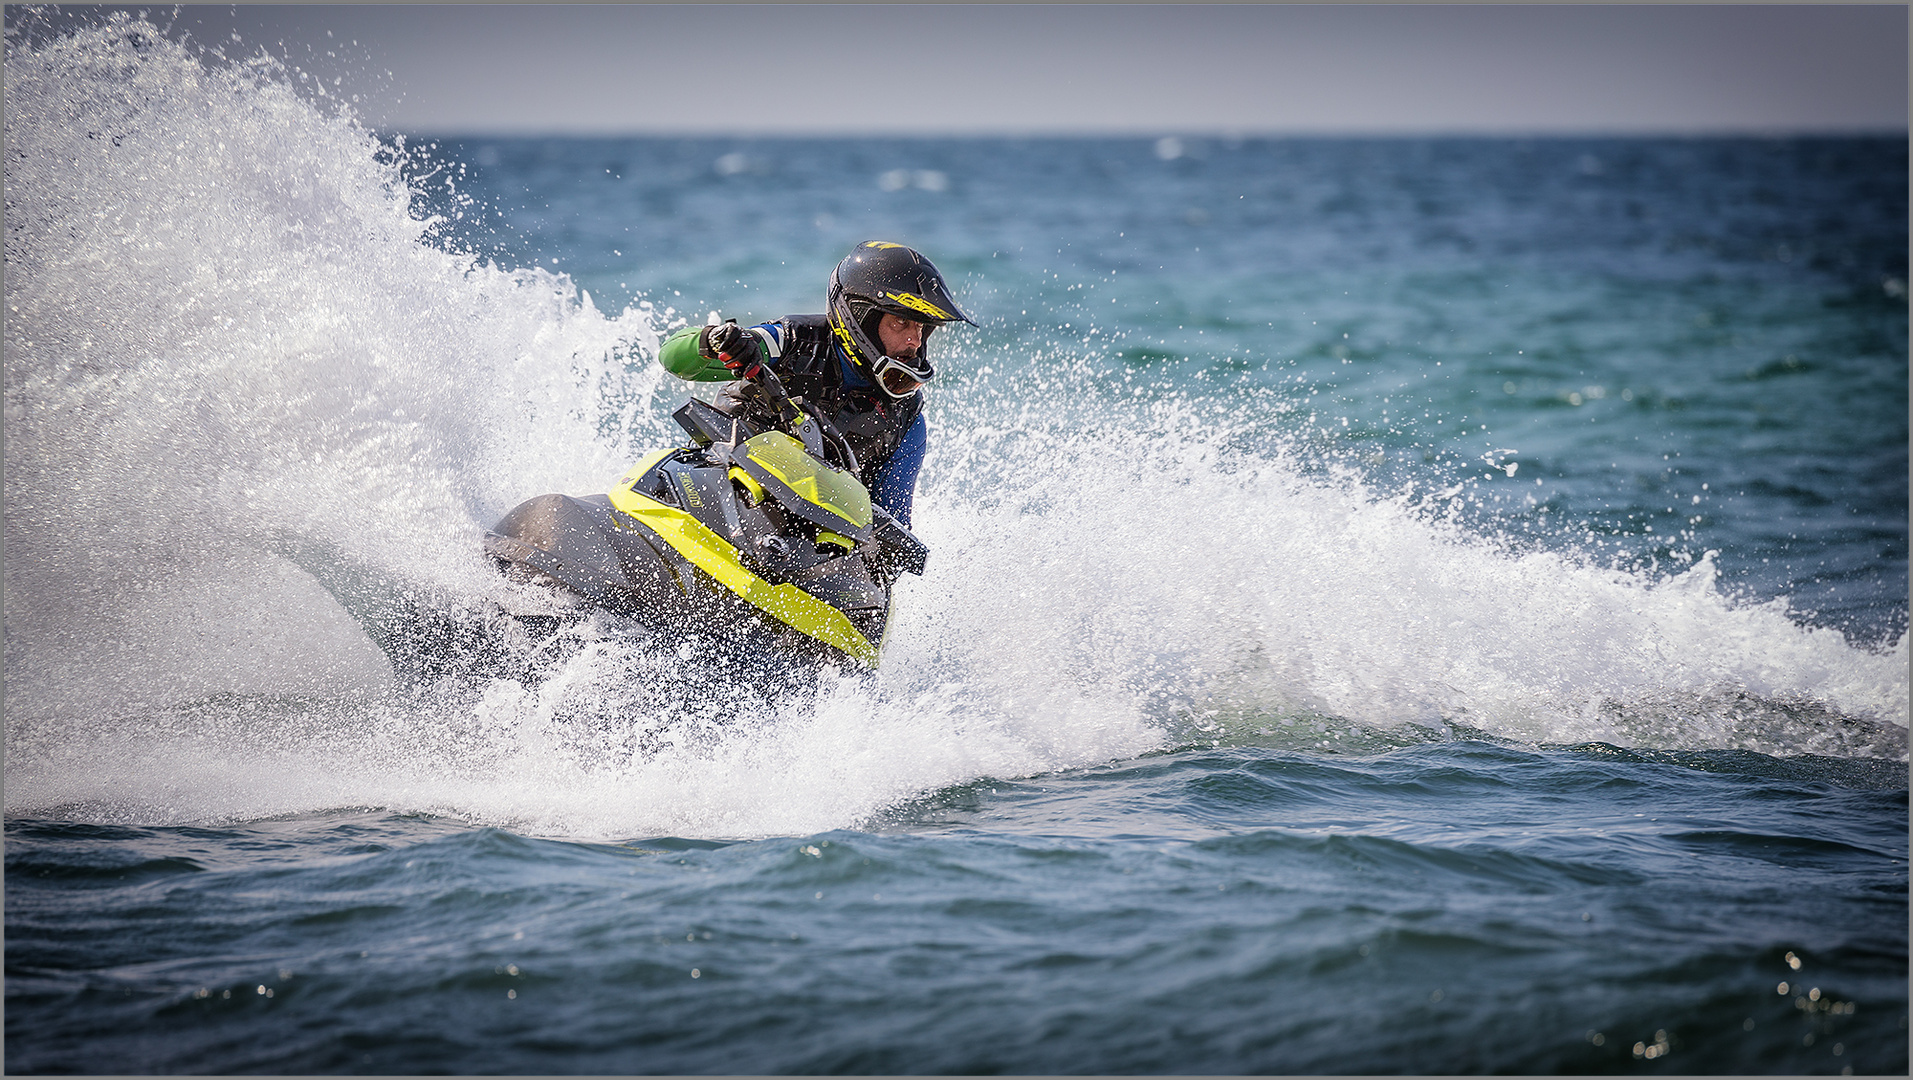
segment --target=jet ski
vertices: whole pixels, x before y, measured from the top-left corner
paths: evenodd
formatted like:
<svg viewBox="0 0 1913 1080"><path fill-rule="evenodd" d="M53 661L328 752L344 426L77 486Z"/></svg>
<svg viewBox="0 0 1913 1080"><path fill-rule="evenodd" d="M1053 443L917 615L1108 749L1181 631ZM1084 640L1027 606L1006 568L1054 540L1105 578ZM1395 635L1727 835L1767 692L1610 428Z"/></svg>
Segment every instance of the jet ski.
<svg viewBox="0 0 1913 1080"><path fill-rule="evenodd" d="M546 585L578 607L603 609L667 632L692 632L736 645L818 662L877 668L889 620L892 588L902 573L923 574L928 548L869 496L850 444L831 424L788 393L775 373L759 366L751 377L778 415L775 423L758 423L726 414L694 397L672 415L690 436L688 445L652 451L632 466L606 494L544 494L520 503L483 536L483 549L509 579Z"/></svg>

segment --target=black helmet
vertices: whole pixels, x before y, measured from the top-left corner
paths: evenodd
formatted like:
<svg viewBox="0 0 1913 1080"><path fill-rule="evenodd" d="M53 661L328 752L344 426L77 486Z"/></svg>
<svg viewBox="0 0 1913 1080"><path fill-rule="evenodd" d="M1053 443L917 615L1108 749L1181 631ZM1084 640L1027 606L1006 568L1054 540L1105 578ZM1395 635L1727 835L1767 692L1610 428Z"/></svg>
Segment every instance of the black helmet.
<svg viewBox="0 0 1913 1080"><path fill-rule="evenodd" d="M828 292L829 320L835 336L850 360L891 397L904 398L935 376L927 355L929 329L946 322L975 323L959 310L934 264L912 249L896 243L867 241L860 244L833 269ZM915 361L887 357L876 343L878 322L885 313L926 324L925 341Z"/></svg>

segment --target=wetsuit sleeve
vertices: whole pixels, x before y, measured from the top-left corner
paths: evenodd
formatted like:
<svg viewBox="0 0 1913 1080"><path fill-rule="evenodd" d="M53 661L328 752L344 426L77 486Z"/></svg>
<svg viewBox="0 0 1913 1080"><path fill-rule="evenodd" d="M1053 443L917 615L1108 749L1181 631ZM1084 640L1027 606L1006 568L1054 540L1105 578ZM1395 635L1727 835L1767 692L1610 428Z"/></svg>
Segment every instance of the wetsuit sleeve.
<svg viewBox="0 0 1913 1080"><path fill-rule="evenodd" d="M697 343L702 326L687 326L672 334L659 348L658 361L665 369L680 378L692 381L731 381L737 377L718 361L707 359L698 353Z"/></svg>
<svg viewBox="0 0 1913 1080"><path fill-rule="evenodd" d="M658 361L668 372L690 381L733 381L738 377L717 360L704 358L698 351L698 336L702 326L687 326L670 335L659 348ZM781 346L781 327L773 322L749 328L759 337L760 351L767 364L775 369Z"/></svg>
<svg viewBox="0 0 1913 1080"><path fill-rule="evenodd" d="M915 486L927 445L927 422L920 413L907 432L898 448L880 467L875 475L872 493L873 499L907 528L911 526L911 517Z"/></svg>

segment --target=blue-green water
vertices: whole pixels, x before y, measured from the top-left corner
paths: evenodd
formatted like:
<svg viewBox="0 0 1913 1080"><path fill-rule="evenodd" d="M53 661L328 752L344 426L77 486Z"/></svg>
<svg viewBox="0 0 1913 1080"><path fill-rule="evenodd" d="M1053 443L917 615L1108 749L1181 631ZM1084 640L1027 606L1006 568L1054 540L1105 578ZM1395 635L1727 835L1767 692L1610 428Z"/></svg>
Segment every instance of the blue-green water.
<svg viewBox="0 0 1913 1080"><path fill-rule="evenodd" d="M1680 140L492 140L378 136L293 91L296 75L199 65L172 45L105 34L8 47L6 63L6 1056L10 1072L1895 1072L1907 1069L1907 145L1904 139ZM811 694L770 698L713 679L680 644L588 622L529 679L469 675L408 688L303 565L320 549L367 568L382 590L439 606L483 608L507 588L478 557L477 534L529 494L603 490L643 449L675 440L668 413L687 392L650 361L659 333L714 310L751 320L818 309L830 265L864 238L899 239L932 255L982 327L942 335L916 526L933 551L928 576L904 583L880 673L829 673Z"/></svg>

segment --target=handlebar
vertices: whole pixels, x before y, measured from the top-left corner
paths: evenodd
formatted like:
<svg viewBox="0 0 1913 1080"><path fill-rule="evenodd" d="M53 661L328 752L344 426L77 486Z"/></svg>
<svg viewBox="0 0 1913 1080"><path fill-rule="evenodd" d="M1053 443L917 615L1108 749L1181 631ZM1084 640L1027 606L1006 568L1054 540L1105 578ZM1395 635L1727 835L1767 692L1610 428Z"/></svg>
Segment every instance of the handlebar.
<svg viewBox="0 0 1913 1080"><path fill-rule="evenodd" d="M801 409L802 399L791 395L777 375L760 362L742 377L754 383L777 411L780 423L789 428L811 454L823 459L824 441L828 440L842 467L854 475L860 472L859 462L846 437L828 420L813 410Z"/></svg>

